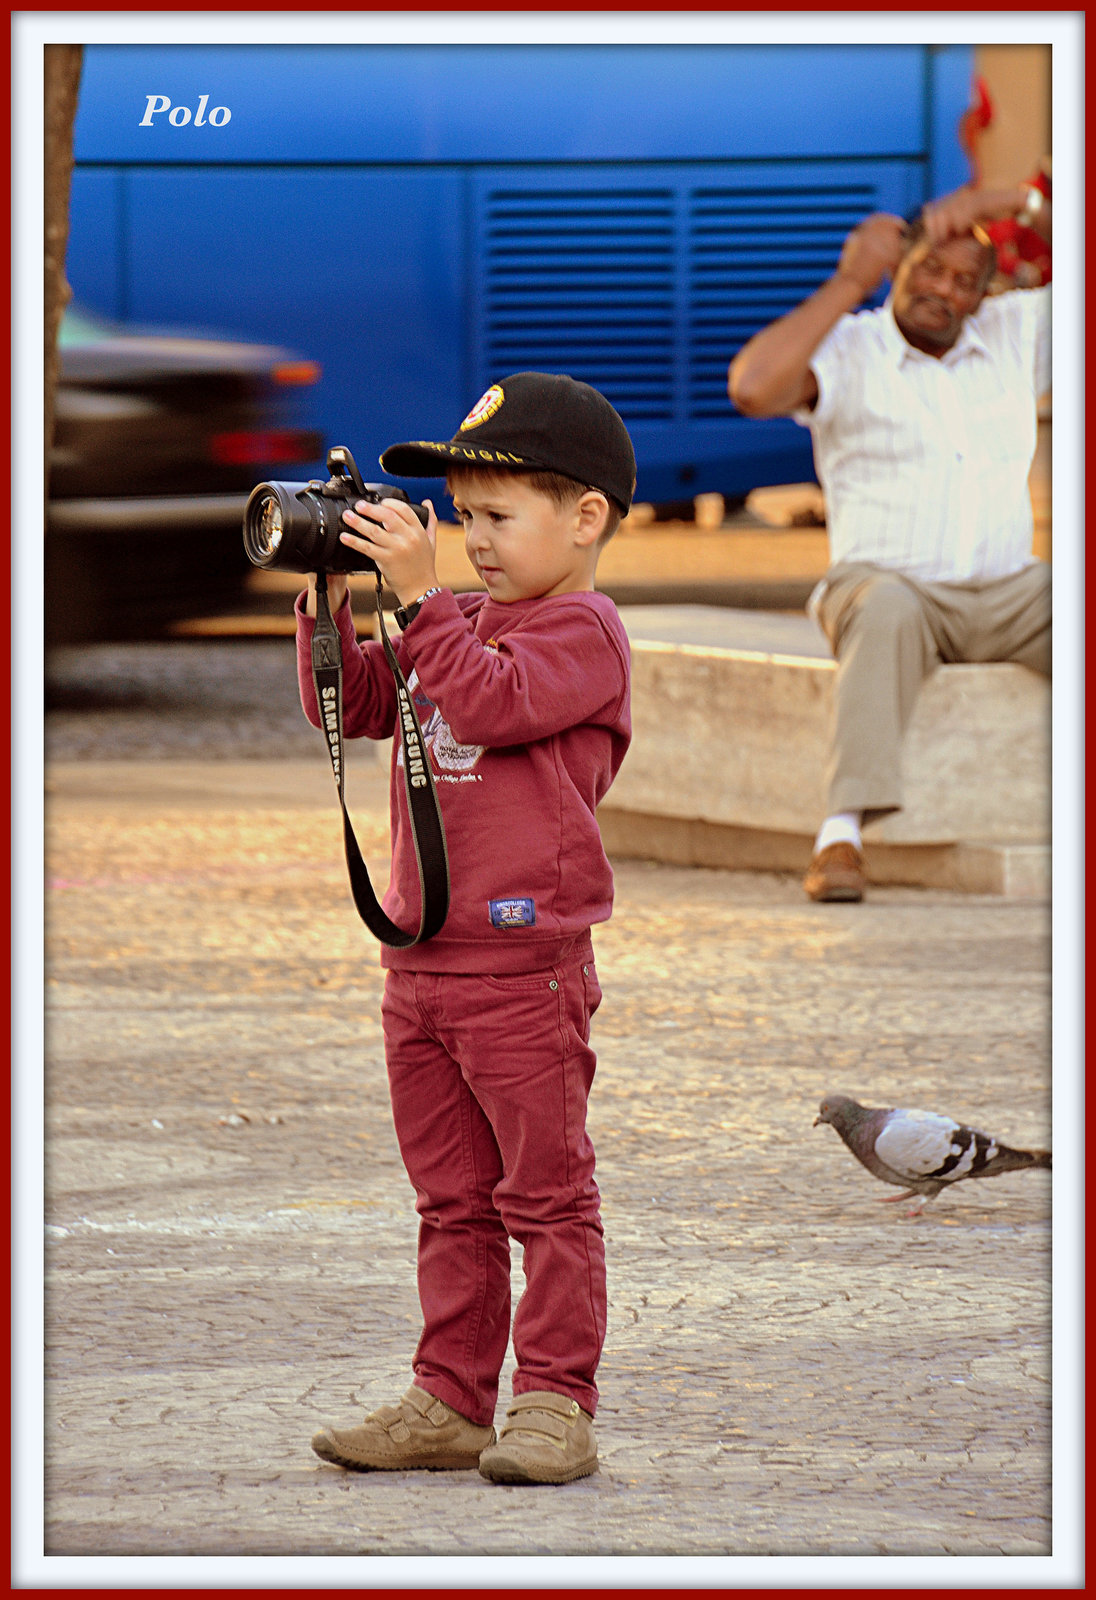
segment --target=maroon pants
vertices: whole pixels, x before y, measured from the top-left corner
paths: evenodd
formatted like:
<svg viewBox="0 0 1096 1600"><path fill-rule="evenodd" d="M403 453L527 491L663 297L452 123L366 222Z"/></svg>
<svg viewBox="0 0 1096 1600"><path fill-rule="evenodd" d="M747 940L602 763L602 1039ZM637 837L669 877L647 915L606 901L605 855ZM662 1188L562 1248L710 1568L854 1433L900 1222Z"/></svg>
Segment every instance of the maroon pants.
<svg viewBox="0 0 1096 1600"><path fill-rule="evenodd" d="M515 1394L544 1389L564 1393L593 1415L597 1401L595 1377L606 1327L605 1261L593 1149L585 1128L587 1100L595 1069L588 1026L601 997L593 963L580 958L554 968L506 976L388 971L382 1008L394 1124L419 1214L418 1283L424 1326L413 1364L416 1383L481 1426L492 1422L510 1333L510 1237L523 1245L526 1285L514 1318Z"/></svg>

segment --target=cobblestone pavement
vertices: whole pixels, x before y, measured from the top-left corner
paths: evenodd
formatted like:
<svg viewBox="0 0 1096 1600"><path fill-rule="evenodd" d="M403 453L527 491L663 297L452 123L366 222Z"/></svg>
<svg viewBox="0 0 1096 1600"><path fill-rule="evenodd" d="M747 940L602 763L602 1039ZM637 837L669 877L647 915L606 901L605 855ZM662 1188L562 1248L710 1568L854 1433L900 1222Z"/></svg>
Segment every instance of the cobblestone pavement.
<svg viewBox="0 0 1096 1600"><path fill-rule="evenodd" d="M22 1557L54 1587L91 1586L120 1567L125 1585L547 1587L1075 1586L1071 1397L1059 1393L1051 1480L1051 1178L1039 1172L962 1185L912 1220L813 1117L824 1090L947 1111L1019 1145L1051 1142L1049 908L1040 904L912 890L876 890L862 906L813 906L793 879L618 862L616 916L596 937L605 1002L594 1023L599 1065L591 1112L608 1246L610 1310L598 1416L600 1472L565 1488L496 1487L469 1473L346 1475L311 1455L310 1433L402 1393L419 1321L412 1266L417 1223L390 1122L383 1065L377 953L349 901L330 767L284 685L285 644L164 647L152 684L124 651L87 653L56 669L47 743L45 1480L22 1479ZM347 796L375 882L384 878L384 773L364 748L352 746ZM196 660L235 689L194 693ZM1068 1338L1056 1382L1076 1377ZM21 1110L37 1091L31 1062Z"/></svg>

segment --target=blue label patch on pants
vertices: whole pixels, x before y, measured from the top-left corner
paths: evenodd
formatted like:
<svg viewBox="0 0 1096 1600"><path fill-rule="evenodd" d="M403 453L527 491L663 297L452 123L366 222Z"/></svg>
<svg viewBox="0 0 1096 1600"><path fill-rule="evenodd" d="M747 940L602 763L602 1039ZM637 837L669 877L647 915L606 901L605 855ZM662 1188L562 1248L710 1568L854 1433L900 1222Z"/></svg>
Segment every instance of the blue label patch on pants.
<svg viewBox="0 0 1096 1600"><path fill-rule="evenodd" d="M515 897L488 901L490 918L492 926L498 928L509 928L534 926L536 922L535 903L532 898Z"/></svg>

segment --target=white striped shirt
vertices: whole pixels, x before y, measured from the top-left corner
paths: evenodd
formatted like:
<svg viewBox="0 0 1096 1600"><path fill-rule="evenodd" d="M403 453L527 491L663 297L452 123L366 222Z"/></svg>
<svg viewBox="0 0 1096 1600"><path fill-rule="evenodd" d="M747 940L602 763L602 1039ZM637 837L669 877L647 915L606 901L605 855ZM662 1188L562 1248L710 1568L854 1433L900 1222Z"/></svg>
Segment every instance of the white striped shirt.
<svg viewBox="0 0 1096 1600"><path fill-rule="evenodd" d="M1033 523L1028 477L1036 443L1036 400L1050 388L1050 286L989 297L963 323L956 343L940 359L918 351L905 340L894 321L890 299L881 309L842 316L810 361L820 390L815 410L797 409L792 416L812 432L816 471L825 495L831 562L870 561L928 581L978 580L1008 575L1032 561Z"/></svg>

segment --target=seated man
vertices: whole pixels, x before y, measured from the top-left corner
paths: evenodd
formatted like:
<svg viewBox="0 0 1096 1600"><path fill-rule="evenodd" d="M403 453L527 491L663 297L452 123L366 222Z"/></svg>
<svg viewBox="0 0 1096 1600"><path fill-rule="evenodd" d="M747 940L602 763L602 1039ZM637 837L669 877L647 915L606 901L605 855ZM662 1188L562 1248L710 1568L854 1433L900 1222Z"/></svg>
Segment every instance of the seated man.
<svg viewBox="0 0 1096 1600"><path fill-rule="evenodd" d="M751 338L730 366L729 395L747 416L790 415L811 430L816 468L826 499L831 566L809 602L838 660L827 808L804 887L811 899L858 901L864 892L861 826L901 808L900 746L922 681L940 662L1017 661L1049 676L1051 665L1050 568L1032 556L1033 519L1027 480L1036 445L1037 397L1050 387L1050 286L985 297L997 260L983 221L1015 215L1050 238L1050 201L1038 188L963 188L925 208L912 228L888 213L873 214L849 234L833 276L801 305ZM855 312L888 275L893 285L884 307Z"/></svg>

